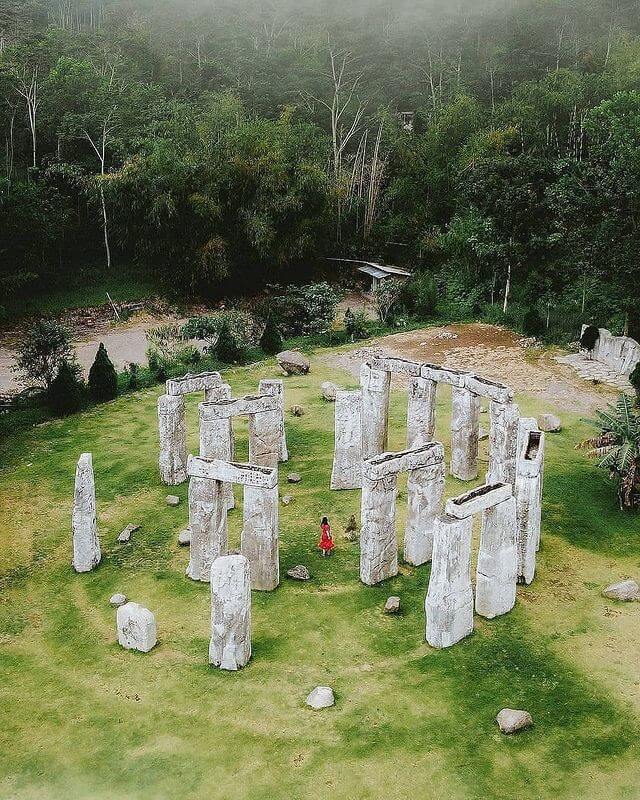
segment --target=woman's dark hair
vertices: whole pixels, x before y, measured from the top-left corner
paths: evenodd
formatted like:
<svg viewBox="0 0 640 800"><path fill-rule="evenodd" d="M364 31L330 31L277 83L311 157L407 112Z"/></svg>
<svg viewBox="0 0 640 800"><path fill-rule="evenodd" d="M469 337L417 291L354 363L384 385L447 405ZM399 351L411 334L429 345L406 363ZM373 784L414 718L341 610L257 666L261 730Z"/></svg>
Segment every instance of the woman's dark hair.
<svg viewBox="0 0 640 800"><path fill-rule="evenodd" d="M324 525L328 525L328 518L325 516L324 516L321 521L321 524Z"/></svg>

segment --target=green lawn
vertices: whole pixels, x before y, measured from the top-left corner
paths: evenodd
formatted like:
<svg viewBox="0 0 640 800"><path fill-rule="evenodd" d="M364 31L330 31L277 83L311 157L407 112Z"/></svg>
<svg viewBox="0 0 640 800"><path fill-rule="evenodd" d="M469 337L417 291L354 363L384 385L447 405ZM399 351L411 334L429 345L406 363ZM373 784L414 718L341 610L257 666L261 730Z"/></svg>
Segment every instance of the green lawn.
<svg viewBox="0 0 640 800"><path fill-rule="evenodd" d="M175 540L187 521L186 484L176 489L183 502L178 508L167 508L157 474L156 398L160 389L143 391L66 420L46 424L6 442L0 460L0 572L3 576L0 618L0 797L20 800L217 798L425 798L639 798L640 672L640 605L614 605L599 595L604 583L640 572L640 519L620 514L607 479L573 447L586 430L575 414L563 414L564 432L547 440L543 543L536 582L520 592L513 613L490 623L477 618L475 635L448 651L436 652L424 644L424 600L430 568L402 568L400 576L381 587L365 588L358 582L358 544L342 541L343 525L359 510L360 492L329 492L334 407L320 400L319 385L326 379L353 386L354 380L315 357L310 376L286 378L287 408L297 402L307 411L301 419L286 414L291 461L280 468L282 489L296 499L281 509L281 573L299 562L309 566L313 578L307 585L284 580L277 592L253 594L253 659L243 671L231 675L208 667L209 588L184 578L188 553ZM76 458L83 450L94 454L103 562L95 572L80 576L71 572L70 514ZM115 615L107 600L117 590L156 612L160 643L149 655L124 651L116 644ZM494 715L504 706L528 708L536 723L532 730L508 739L498 732ZM225 373L236 394L255 391L259 378L278 375L272 363ZM316 551L320 515L327 513L333 522L338 546L334 558L321 560ZM335 687L336 707L316 714L304 706L305 695L318 683ZM393 394L392 447L404 444L406 393ZM142 524L131 545L117 545L114 538L129 521ZM445 390L439 398L439 423L445 443L450 403ZM401 595L403 612L397 618L382 615L389 594ZM189 400L190 446L197 447L197 397ZM230 546L238 545L242 511L230 512ZM239 460L247 456L246 426L237 425ZM286 473L300 471L302 484L285 488ZM518 398L525 413L541 411L532 398ZM401 486L398 527L401 532L407 492ZM448 493L458 493L462 485L450 479Z"/></svg>

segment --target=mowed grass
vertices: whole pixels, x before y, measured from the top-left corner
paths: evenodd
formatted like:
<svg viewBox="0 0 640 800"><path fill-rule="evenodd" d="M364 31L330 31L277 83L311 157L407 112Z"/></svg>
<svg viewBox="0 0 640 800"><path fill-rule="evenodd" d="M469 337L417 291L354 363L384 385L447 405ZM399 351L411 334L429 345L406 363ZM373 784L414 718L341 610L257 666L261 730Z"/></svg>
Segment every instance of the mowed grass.
<svg viewBox="0 0 640 800"><path fill-rule="evenodd" d="M365 588L358 582L358 545L341 539L349 515L359 512L360 492L329 492L333 442L333 406L320 400L319 384L328 378L350 387L355 380L315 357L310 376L285 378L287 407L300 403L307 413L301 418L286 415L290 462L280 467L282 494L292 494L293 503L280 507L282 585L275 593L253 593L253 659L243 671L231 675L208 667L209 594L207 585L191 583L184 575L189 552L177 546L176 535L187 523L187 485L175 489L183 500L179 508L167 508L157 474L156 390L137 393L73 418L48 424L5 443L0 474L0 572L3 576L0 614L0 797L22 800L212 798L639 798L640 605L616 605L600 596L603 583L640 572L640 519L619 513L611 485L573 446L587 431L576 415L566 414L564 432L547 440L543 545L535 583L519 590L518 605L509 616L490 622L476 618L476 633L457 647L438 653L424 643L424 600L430 569L402 567L400 576L379 587ZM93 452L103 560L96 572L80 576L71 571L70 513L76 460L82 451ZM127 652L118 647L109 595L119 590L156 612L160 642L150 654ZM502 706L528 708L536 727L516 737L502 737L493 719ZM236 394L255 391L259 377L278 376L272 362L225 373ZM393 391L391 446L401 448L405 439L406 392ZM334 687L337 705L317 714L304 706L305 695L318 683ZM320 559L316 549L321 514L331 516L338 550L331 559ZM189 448L197 450L197 397L189 398ZM283 576L297 562L308 565L313 580L301 585ZM445 390L439 398L439 432L446 443L450 400ZM116 535L129 522L142 524L131 545L116 544ZM402 614L385 617L381 609L390 593L402 596ZM241 507L230 513L230 545L239 545ZM239 459L247 457L247 425L236 424ZM398 527L401 540L407 499L404 480L400 485ZM519 398L524 413L540 412L535 399ZM300 472L302 484L286 485L287 472ZM447 493L458 493L465 485L449 479Z"/></svg>

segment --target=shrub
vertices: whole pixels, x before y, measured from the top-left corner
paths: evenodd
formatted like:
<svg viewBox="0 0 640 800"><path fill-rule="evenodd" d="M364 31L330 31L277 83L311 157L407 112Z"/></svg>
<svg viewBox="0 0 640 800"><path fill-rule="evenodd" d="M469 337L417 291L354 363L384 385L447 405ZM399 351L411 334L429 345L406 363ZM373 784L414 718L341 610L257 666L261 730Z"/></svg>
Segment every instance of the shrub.
<svg viewBox="0 0 640 800"><path fill-rule="evenodd" d="M185 338L195 339L206 342L206 350L212 354L217 352L217 340L224 326L240 348L243 349L254 343L256 338L255 321L251 315L245 311L237 309L229 309L204 316L191 318L181 327L181 335Z"/></svg>
<svg viewBox="0 0 640 800"><path fill-rule="evenodd" d="M426 318L430 317L434 315L437 307L438 291L437 285L434 276L426 272L417 273L417 274L405 283L403 290L401 299L409 311L415 314L419 317Z"/></svg>
<svg viewBox="0 0 640 800"><path fill-rule="evenodd" d="M545 327L544 322L536 308L532 307L525 312L522 323L522 329L526 335L538 337L544 332Z"/></svg>
<svg viewBox="0 0 640 800"><path fill-rule="evenodd" d="M140 388L139 371L139 365L136 363L130 363L128 366L128 371L129 375L128 380L128 389L131 391L135 391Z"/></svg>
<svg viewBox="0 0 640 800"><path fill-rule="evenodd" d="M334 287L325 282L301 286L291 286L285 287L274 285L269 287L272 293L268 301L283 334L288 337L300 335L314 335L323 334L330 330L335 319L337 306L342 294Z"/></svg>
<svg viewBox="0 0 640 800"><path fill-rule="evenodd" d="M108 355L103 343L100 343L96 356L89 372L88 381L89 390L92 396L96 401L101 402L108 401L116 398L118 394L118 382L116 370Z"/></svg>
<svg viewBox="0 0 640 800"><path fill-rule="evenodd" d="M636 395L636 405L640 407L640 362L638 362L631 373L629 379L631 384L635 391Z"/></svg>
<svg viewBox="0 0 640 800"><path fill-rule="evenodd" d="M368 334L368 328L366 314L363 310L359 310L354 314L349 307L345 313L344 324L347 335L351 342L367 338Z"/></svg>
<svg viewBox="0 0 640 800"><path fill-rule="evenodd" d="M20 373L34 384L48 389L58 372L61 362L66 361L71 363L74 357L74 353L67 330L54 320L40 320L33 325L18 345L15 370Z"/></svg>
<svg viewBox="0 0 640 800"><path fill-rule="evenodd" d="M599 338L599 330L596 326L590 325L585 328L580 339L580 346L584 349L589 351L593 350Z"/></svg>
<svg viewBox="0 0 640 800"><path fill-rule="evenodd" d="M274 355L280 352L283 347L283 340L276 324L272 317L268 317L265 328L260 339L260 346L264 353L270 355Z"/></svg>
<svg viewBox="0 0 640 800"><path fill-rule="evenodd" d="M83 405L84 395L84 386L78 375L78 369L65 360L60 364L57 375L50 385L47 394L47 398L50 409L56 416L65 416L79 411Z"/></svg>
<svg viewBox="0 0 640 800"><path fill-rule="evenodd" d="M232 363L242 361L244 352L242 347L238 343L229 328L227 323L224 323L220 329L218 334L218 338L215 347L216 354L219 360L224 363Z"/></svg>

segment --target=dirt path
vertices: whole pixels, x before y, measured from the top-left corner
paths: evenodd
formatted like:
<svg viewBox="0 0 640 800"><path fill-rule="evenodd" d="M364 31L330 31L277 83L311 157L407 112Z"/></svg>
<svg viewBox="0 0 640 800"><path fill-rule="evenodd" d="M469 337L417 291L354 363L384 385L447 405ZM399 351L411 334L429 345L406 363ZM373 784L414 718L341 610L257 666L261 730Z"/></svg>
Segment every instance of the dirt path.
<svg viewBox="0 0 640 800"><path fill-rule="evenodd" d="M385 337L364 348L359 348L328 357L333 365L342 367L357 375L362 361L374 354L387 354L474 372L480 375L506 383L517 393L524 392L537 396L554 409L588 413L615 397L615 391L602 385L591 384L579 378L571 367L557 363L550 352L536 347L525 347L526 341L511 331L492 325L476 323L417 330Z"/></svg>

